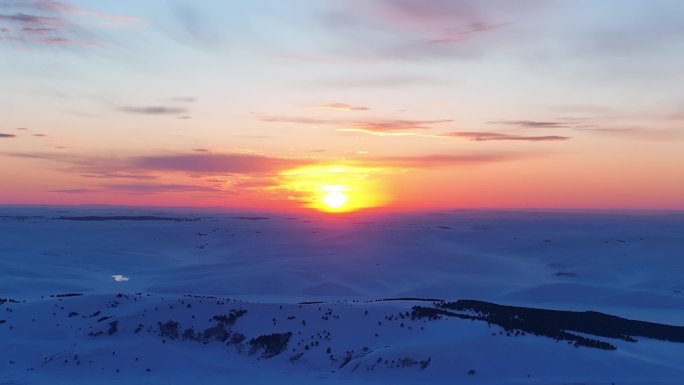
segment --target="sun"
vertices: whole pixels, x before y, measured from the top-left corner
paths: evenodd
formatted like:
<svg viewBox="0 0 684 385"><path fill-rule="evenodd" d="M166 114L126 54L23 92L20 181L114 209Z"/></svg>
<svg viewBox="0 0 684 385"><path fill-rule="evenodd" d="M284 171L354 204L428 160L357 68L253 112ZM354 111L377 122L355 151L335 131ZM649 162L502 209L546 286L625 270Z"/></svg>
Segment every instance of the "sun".
<svg viewBox="0 0 684 385"><path fill-rule="evenodd" d="M342 208L347 201L349 197L341 191L337 190L333 190L326 194L322 199L327 206L332 209L338 209Z"/></svg>
<svg viewBox="0 0 684 385"><path fill-rule="evenodd" d="M273 188L290 191L291 195L288 199L296 201L305 207L333 214L352 212L359 210L383 206L388 202L389 196L377 176L386 172L383 168L365 167L357 165L331 164L321 164L282 171L279 175L280 179L279 185Z"/></svg>

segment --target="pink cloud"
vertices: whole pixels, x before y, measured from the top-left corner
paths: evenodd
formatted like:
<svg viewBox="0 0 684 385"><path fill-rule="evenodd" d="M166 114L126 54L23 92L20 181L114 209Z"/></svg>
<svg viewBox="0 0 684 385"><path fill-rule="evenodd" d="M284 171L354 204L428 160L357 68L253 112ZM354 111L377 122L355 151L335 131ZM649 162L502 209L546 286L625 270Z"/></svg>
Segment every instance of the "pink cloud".
<svg viewBox="0 0 684 385"><path fill-rule="evenodd" d="M103 43L92 40L93 34L81 23L73 17L104 19L110 26L122 26L142 22L142 20L134 17L112 15L105 13L87 10L63 2L47 0L37 0L35 1L19 1L0 4L0 11L9 9L9 13L0 13L0 23L8 23L11 27L0 24L0 40L23 42L29 44L66 46L70 45L75 46L102 47Z"/></svg>
<svg viewBox="0 0 684 385"><path fill-rule="evenodd" d="M486 22L476 22L472 25L463 29L448 30L442 33L442 36L435 38L429 39L425 42L429 44L449 44L460 43L472 38L479 33L486 32L506 26L508 23L491 24Z"/></svg>
<svg viewBox="0 0 684 385"><path fill-rule="evenodd" d="M521 0L517 1L493 0L484 1L472 0L378 0L355 3L346 7L341 7L331 12L325 20L326 24L345 40L363 39L365 44L352 46L345 54L360 58L365 56L400 60L441 57L448 58L473 58L485 53L484 46L491 47L511 38L511 34L504 34L499 31L510 25L524 21L528 13L544 8L545 2L537 0Z"/></svg>
<svg viewBox="0 0 684 385"><path fill-rule="evenodd" d="M71 5L63 2L47 0L38 0L33 3L34 7L37 9L59 13L74 14L72 15L91 17L102 19L115 26L121 26L129 24L141 23L145 21L137 17L114 15L101 12L88 10Z"/></svg>
<svg viewBox="0 0 684 385"><path fill-rule="evenodd" d="M341 129L348 131L358 131L372 133L389 133L404 132L412 130L424 130L431 129L433 125L453 122L453 120L447 119L439 119L437 120L383 120L361 121L356 121L348 123L351 127Z"/></svg>
<svg viewBox="0 0 684 385"><path fill-rule="evenodd" d="M35 40L46 44L67 45L71 45L92 47L96 47L100 48L104 46L98 42L91 41L72 39L61 37L53 37L49 38L45 38Z"/></svg>

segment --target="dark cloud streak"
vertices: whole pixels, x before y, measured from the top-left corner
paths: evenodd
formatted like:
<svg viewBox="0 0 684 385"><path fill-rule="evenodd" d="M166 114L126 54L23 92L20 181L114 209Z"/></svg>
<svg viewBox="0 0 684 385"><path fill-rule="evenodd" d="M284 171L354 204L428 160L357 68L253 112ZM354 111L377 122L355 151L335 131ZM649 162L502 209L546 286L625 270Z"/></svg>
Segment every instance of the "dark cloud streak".
<svg viewBox="0 0 684 385"><path fill-rule="evenodd" d="M178 115L187 113L188 109L183 107L161 106L122 106L115 109L118 111L132 114L155 115Z"/></svg>
<svg viewBox="0 0 684 385"><path fill-rule="evenodd" d="M82 194L91 192L93 191L85 188L74 188L72 189L65 189L49 190L48 192L56 193L73 194Z"/></svg>
<svg viewBox="0 0 684 385"><path fill-rule="evenodd" d="M489 123L495 124L521 127L530 128L568 128L574 126L574 124L566 122L548 121L521 120L505 120L503 121L494 121Z"/></svg>
<svg viewBox="0 0 684 385"><path fill-rule="evenodd" d="M218 154L206 153L194 153L190 154L181 154L135 157L126 162L134 169L157 171L170 171L185 172L193 174L234 174L273 173L283 169L303 165L310 162L305 160L297 159L269 157L256 155L235 153Z"/></svg>
<svg viewBox="0 0 684 385"><path fill-rule="evenodd" d="M572 138L565 136L528 136L514 135L492 132L452 132L436 135L437 137L448 138L460 138L475 141L530 141L534 142L549 141L564 141Z"/></svg>
<svg viewBox="0 0 684 385"><path fill-rule="evenodd" d="M129 184L115 184L105 185L104 187L111 190L126 192L135 195L143 195L164 193L185 192L183 193L192 192L214 192L219 190L215 188L205 186L188 184L142 183L133 183Z"/></svg>

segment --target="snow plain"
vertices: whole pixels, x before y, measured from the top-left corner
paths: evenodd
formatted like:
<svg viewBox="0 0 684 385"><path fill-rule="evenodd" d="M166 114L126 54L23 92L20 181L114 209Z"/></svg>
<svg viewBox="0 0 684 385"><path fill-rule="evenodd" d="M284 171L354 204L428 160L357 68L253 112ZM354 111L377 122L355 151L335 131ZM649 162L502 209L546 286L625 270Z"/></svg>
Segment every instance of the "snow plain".
<svg viewBox="0 0 684 385"><path fill-rule="evenodd" d="M190 383L279 384L684 384L684 343L636 337L637 342L606 338L617 350L578 347L543 336L511 334L495 324L450 317L431 319L412 317L413 306L433 306L439 300L473 299L508 305L574 311L594 310L630 319L684 326L684 213L618 213L463 211L399 214L303 215L119 208L54 208L0 207L0 299L0 384L186 384Z"/></svg>

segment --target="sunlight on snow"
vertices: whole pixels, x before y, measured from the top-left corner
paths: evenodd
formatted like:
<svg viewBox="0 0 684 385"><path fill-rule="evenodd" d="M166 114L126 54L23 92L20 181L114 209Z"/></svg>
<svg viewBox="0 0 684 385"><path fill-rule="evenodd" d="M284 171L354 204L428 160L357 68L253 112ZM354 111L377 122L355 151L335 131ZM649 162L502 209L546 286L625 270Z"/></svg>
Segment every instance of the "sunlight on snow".
<svg viewBox="0 0 684 385"><path fill-rule="evenodd" d="M114 279L114 281L118 282L122 282L129 281L130 279L129 277L122 275L120 275L116 274L118 275L114 275L110 276Z"/></svg>

